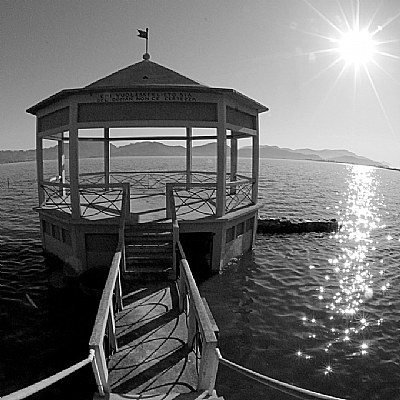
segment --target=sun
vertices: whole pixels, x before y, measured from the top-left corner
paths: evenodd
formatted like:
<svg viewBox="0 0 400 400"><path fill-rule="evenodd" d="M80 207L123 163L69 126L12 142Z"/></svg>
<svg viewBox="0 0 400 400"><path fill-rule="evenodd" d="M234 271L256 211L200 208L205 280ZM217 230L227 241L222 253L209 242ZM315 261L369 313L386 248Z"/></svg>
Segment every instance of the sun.
<svg viewBox="0 0 400 400"><path fill-rule="evenodd" d="M342 33L341 37L338 41L338 45L337 49L340 59L344 61L346 65L356 67L364 66L373 59L373 57L376 52L376 43L373 38L373 36L367 29L363 30L354 29L347 32Z"/></svg>

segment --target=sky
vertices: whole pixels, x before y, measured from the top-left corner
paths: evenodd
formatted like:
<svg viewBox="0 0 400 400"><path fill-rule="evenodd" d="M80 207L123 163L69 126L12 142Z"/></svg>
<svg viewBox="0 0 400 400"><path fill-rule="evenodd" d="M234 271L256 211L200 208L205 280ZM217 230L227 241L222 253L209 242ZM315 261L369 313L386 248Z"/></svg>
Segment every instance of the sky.
<svg viewBox="0 0 400 400"><path fill-rule="evenodd" d="M149 52L153 61L209 86L232 88L267 106L271 111L260 116L260 144L291 148L343 149L400 168L400 1L394 0L129 0L0 0L0 150L31 149L35 147L35 117L26 113L26 109L62 89L82 87L122 68L140 61L145 50L145 40L137 37L137 29L149 29Z"/></svg>

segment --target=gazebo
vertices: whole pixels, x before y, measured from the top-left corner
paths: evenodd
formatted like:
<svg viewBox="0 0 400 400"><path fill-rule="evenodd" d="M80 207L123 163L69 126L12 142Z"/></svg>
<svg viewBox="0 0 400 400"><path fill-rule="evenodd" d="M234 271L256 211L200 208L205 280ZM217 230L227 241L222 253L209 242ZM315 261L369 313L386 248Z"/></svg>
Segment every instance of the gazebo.
<svg viewBox="0 0 400 400"><path fill-rule="evenodd" d="M91 268L109 265L115 250L122 217L127 230L144 232L155 230L155 226L172 227L174 221L179 222L179 236L189 260L203 260L201 268L217 271L230 260L251 248L255 235L258 211L259 131L258 115L268 108L232 89L208 87L152 61L146 52L141 61L109 75L81 88L63 90L43 100L26 111L36 116L36 145L39 212L44 250L57 256L69 266L73 274L78 275ZM184 147L185 167L179 170L114 170L111 161L116 143L150 141L181 141ZM215 169L196 171L193 167L195 141L212 142L216 149ZM251 143L251 157L247 174L238 173L238 143L242 138ZM82 149L92 148L97 158L98 170L82 169L85 153ZM51 150L57 153L57 162L45 160ZM143 128L154 128L158 133L150 136L143 134ZM56 167L56 173L51 176L46 172L50 162ZM58 145L50 149L45 148L44 141L53 140ZM165 129L168 134L159 135L160 128L175 128L176 133L170 135L171 129ZM141 237L136 235L133 241L141 242Z"/></svg>

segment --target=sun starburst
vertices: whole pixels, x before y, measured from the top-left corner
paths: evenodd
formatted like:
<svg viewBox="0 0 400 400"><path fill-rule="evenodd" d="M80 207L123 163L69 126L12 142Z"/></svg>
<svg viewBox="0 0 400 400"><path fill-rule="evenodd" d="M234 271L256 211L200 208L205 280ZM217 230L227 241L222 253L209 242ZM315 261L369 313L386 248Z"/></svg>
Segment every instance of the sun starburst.
<svg viewBox="0 0 400 400"><path fill-rule="evenodd" d="M338 41L338 45L337 50L341 60L343 60L347 66L353 65L357 68L361 66L366 66L368 62L372 60L376 52L376 43L371 33L366 29L360 30L356 28L343 33L341 37Z"/></svg>
<svg viewBox="0 0 400 400"><path fill-rule="evenodd" d="M323 34L319 32L303 32L325 41L328 45L320 50L309 52L314 58L319 55L333 55L332 61L311 80L317 79L322 75L339 67L337 78L333 80L328 94L331 94L341 79L345 77L348 70L354 70L354 90L357 86L357 81L361 80L361 73L369 84L389 127L394 135L394 131L375 81L376 73L383 73L390 77L386 69L385 60L400 60L400 56L392 53L386 47L400 40L387 38L384 30L400 18L400 8L379 24L377 22L378 18L379 4L374 12L370 15L360 7L360 0L350 0L351 11L345 11L340 0L336 2L339 12L332 15L326 14L312 4L310 0L302 0L327 25L327 32Z"/></svg>

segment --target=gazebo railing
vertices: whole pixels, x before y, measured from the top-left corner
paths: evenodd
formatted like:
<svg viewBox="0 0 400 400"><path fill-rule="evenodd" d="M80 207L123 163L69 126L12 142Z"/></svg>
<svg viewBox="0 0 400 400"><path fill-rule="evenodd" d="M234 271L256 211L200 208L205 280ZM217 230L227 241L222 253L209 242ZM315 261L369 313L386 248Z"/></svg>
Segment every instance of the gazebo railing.
<svg viewBox="0 0 400 400"><path fill-rule="evenodd" d="M124 188L129 191L129 197L134 204L135 199L151 196L156 196L156 201L160 202L156 211L162 211L165 206L166 218L170 217L170 207L172 196L175 200L176 213L179 218L212 216L217 215L217 193L216 172L193 171L188 175L186 171L147 171L135 172L113 172L108 175L109 182L105 183L105 173L87 173L80 175L79 190L80 216L84 218L108 218L120 215L122 197ZM252 195L254 182L252 178L237 174L235 180L229 181L227 176L225 199L225 214L253 204ZM43 182L41 186L44 200L40 207L50 209L56 209L68 214L72 213L71 190L69 182L62 183L55 178L49 181ZM165 197L165 203L161 203L157 196ZM154 206L149 211L141 210L141 214L154 211ZM156 204L153 200L151 204Z"/></svg>
<svg viewBox="0 0 400 400"><path fill-rule="evenodd" d="M181 218L187 215L195 213L205 216L215 216L217 213L217 188L216 183L206 183L178 184L170 183L166 185L166 207L167 213L170 209L170 205L173 197L176 209L176 215ZM254 182L251 178L247 178L236 181L226 182L226 200L225 213L229 213L239 209L253 204L252 197L252 191Z"/></svg>
<svg viewBox="0 0 400 400"><path fill-rule="evenodd" d="M80 202L80 216L84 218L96 218L97 216L106 217L116 217L121 215L122 199L125 191L129 197L129 184L110 184L106 190L103 184L87 184L79 186ZM54 209L68 214L72 214L71 194L71 188L69 183L49 182L43 182L41 188L44 193L44 200L40 206L41 208Z"/></svg>
<svg viewBox="0 0 400 400"><path fill-rule="evenodd" d="M132 189L144 190L148 191L155 190L159 190L164 191L166 183L186 183L189 176L189 181L195 183L215 182L216 172L198 171L192 171L188 175L187 171L179 170L174 171L114 171L109 173L108 178L109 183L129 183ZM103 172L94 172L89 173L83 173L79 175L80 184L98 184L102 183L106 185L106 174Z"/></svg>

